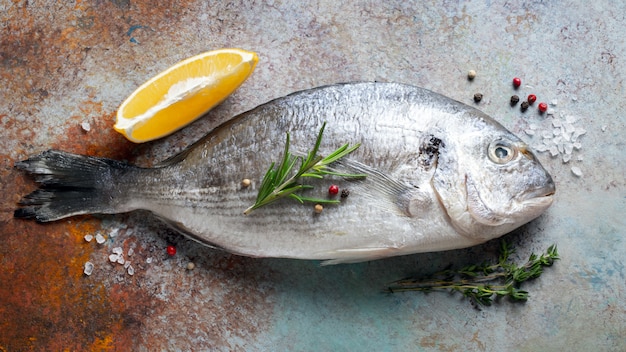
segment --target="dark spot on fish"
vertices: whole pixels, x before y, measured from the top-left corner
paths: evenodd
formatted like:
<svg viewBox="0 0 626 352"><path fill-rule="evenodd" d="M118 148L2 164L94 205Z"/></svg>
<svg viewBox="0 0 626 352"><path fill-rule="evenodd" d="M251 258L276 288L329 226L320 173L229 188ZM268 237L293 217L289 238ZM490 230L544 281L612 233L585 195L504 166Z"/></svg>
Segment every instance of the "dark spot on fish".
<svg viewBox="0 0 626 352"><path fill-rule="evenodd" d="M440 139L432 135L426 137L419 150L419 163L423 166L428 170L433 166L439 154L440 148L445 148L445 143Z"/></svg>

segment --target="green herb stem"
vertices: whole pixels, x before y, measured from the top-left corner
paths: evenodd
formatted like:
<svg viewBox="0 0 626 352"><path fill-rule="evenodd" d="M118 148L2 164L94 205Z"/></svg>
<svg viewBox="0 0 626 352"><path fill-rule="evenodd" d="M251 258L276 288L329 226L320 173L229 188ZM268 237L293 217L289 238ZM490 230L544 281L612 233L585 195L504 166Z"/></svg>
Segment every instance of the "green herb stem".
<svg viewBox="0 0 626 352"><path fill-rule="evenodd" d="M502 241L498 263L493 264L484 263L476 265L469 265L458 270L444 270L424 279L412 278L397 281L391 284L386 290L390 292L419 291L423 292L444 291L460 292L474 302L481 305L490 305L493 300L493 296L508 297L514 301L526 301L529 297L529 292L519 289L522 283L539 277L543 272L543 268L552 265L559 257L556 245L551 246L542 255L531 254L527 262L520 266L508 261L510 256L514 251L507 242Z"/></svg>
<svg viewBox="0 0 626 352"><path fill-rule="evenodd" d="M290 135L287 133L283 157L280 164L276 167L275 163L272 163L263 178L255 203L244 211L244 214L248 215L254 210L274 202L282 198L289 197L301 203L308 202L313 202L325 204L332 204L339 203L338 200L314 198L305 197L295 193L302 190L313 188L312 186L300 183L300 178L314 178L321 179L326 175L350 178L363 178L367 176L363 174L354 174L338 173L329 169L329 165L348 155L360 147L360 143L351 147L346 143L326 157L319 156L318 153L326 123L324 123L319 132L313 149L307 153L306 157L292 155L289 150L290 144ZM299 162L300 166L296 172L293 172L294 167Z"/></svg>

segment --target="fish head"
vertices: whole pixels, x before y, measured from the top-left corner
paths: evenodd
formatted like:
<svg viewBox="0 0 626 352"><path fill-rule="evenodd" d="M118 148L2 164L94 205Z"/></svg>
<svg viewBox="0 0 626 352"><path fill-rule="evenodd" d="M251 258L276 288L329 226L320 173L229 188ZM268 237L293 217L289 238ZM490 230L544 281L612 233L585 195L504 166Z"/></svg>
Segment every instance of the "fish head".
<svg viewBox="0 0 626 352"><path fill-rule="evenodd" d="M541 164L525 142L493 121L494 125L486 129L464 131L458 141L449 142L440 153L436 172L433 177L433 185L439 198L456 230L463 235L474 239L479 243L498 237L538 217L552 204L555 191L555 185L550 175Z"/></svg>

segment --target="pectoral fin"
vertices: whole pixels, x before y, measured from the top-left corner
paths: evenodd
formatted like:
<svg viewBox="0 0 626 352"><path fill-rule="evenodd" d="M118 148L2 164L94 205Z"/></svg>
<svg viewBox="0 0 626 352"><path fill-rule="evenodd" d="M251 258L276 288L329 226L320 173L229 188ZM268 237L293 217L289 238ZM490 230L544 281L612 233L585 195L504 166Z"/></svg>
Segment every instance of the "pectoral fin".
<svg viewBox="0 0 626 352"><path fill-rule="evenodd" d="M367 175L365 181L359 184L359 190L370 202L373 206L405 215L411 217L420 215L423 211L421 210L431 207L433 203L431 198L431 180L435 169L426 170L417 177L411 180L403 181L393 178L382 172L369 166L349 159L346 159L332 165L341 172L350 173L358 173Z"/></svg>

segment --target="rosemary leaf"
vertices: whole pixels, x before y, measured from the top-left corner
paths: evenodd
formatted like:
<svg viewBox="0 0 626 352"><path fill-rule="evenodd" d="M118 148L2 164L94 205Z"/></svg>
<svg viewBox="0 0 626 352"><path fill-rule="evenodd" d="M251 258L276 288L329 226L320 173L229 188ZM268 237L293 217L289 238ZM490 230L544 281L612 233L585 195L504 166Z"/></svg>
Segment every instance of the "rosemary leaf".
<svg viewBox="0 0 626 352"><path fill-rule="evenodd" d="M347 178L363 178L367 176L363 174L357 174L339 173L332 171L328 168L329 165L343 158L359 148L360 144L352 146L345 144L331 153L327 157L323 157L318 154L326 124L324 123L319 132L316 141L312 150L307 153L306 158L292 155L289 150L290 146L290 136L288 132L286 135L286 142L281 163L277 166L273 162L263 178L254 204L244 211L246 215L258 208L271 203L282 198L291 198L301 203L308 202L313 202L327 204L332 204L339 203L339 200L334 200L305 197L295 193L304 189L312 188L312 186L300 183L302 178L314 178L321 179L325 176L335 176ZM300 165L297 171L293 171L298 161Z"/></svg>

